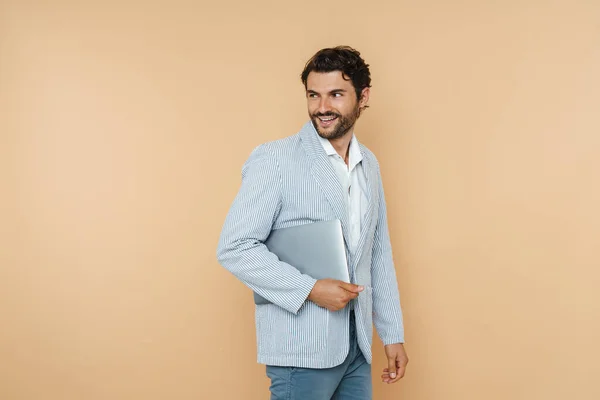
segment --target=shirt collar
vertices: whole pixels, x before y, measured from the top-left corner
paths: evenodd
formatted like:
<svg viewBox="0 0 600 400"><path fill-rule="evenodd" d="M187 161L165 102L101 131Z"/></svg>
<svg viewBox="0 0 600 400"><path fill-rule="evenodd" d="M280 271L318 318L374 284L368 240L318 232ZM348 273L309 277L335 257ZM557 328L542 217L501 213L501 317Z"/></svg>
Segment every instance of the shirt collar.
<svg viewBox="0 0 600 400"><path fill-rule="evenodd" d="M352 133L352 138L349 146L348 165L350 171L358 164L362 161L362 153L360 149L358 141L355 135ZM317 136L323 148L328 156L332 156L337 155L337 152L329 140L324 138L317 134Z"/></svg>

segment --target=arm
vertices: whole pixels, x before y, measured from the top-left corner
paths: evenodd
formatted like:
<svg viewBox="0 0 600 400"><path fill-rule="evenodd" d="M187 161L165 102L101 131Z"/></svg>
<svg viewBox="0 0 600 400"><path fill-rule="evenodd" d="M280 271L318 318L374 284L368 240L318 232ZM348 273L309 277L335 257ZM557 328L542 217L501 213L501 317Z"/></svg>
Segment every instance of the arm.
<svg viewBox="0 0 600 400"><path fill-rule="evenodd" d="M374 245L372 257L372 275L374 323L378 334L384 345L404 343L404 333L403 318L390 240L388 228L386 202L380 172L378 167L377 174L379 185L379 211L377 224L375 232Z"/></svg>
<svg viewBox="0 0 600 400"><path fill-rule="evenodd" d="M316 282L312 277L302 274L296 269L288 264L279 261L277 257L267 249L263 243L267 238L279 213L282 199L282 183L278 164L274 157L268 152L267 145L261 145L254 150L244 165L242 171L242 184L226 218L221 234L217 251L217 258L221 264L247 286L264 298L294 314L298 311L307 298Z"/></svg>
<svg viewBox="0 0 600 400"><path fill-rule="evenodd" d="M404 333L403 318L392 253L387 222L387 213L385 197L380 172L378 168L379 196L379 212L375 235L375 239L372 260L372 274L374 323L379 336L383 343L387 360L387 368L383 369L382 381L389 384L395 383L404 376L408 360L404 347Z"/></svg>

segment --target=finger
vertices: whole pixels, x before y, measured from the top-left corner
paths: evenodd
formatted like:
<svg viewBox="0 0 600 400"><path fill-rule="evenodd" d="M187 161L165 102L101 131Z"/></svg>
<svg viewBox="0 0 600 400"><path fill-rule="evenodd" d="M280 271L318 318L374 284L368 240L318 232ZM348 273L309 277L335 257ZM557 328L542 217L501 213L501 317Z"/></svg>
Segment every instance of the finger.
<svg viewBox="0 0 600 400"><path fill-rule="evenodd" d="M347 291L355 293L358 293L364 290L364 287L350 283L345 283L347 282L340 281L340 287L341 287Z"/></svg>
<svg viewBox="0 0 600 400"><path fill-rule="evenodd" d="M354 299L358 297L358 293L351 292L347 292L348 298L350 299Z"/></svg>
<svg viewBox="0 0 600 400"><path fill-rule="evenodd" d="M349 302L357 297L358 295L354 293L348 292L346 292L340 300L342 304L342 308L346 306L348 302Z"/></svg>
<svg viewBox="0 0 600 400"><path fill-rule="evenodd" d="M402 366L398 368L397 373L397 378L398 380L404 377L406 370L407 369L403 366Z"/></svg>
<svg viewBox="0 0 600 400"><path fill-rule="evenodd" d="M396 377L396 357L394 356L390 357L388 357L388 370L391 379L395 379Z"/></svg>
<svg viewBox="0 0 600 400"><path fill-rule="evenodd" d="M391 384L393 384L399 381L402 377L399 375L397 375L396 378L393 379L389 378L386 380L386 383Z"/></svg>
<svg viewBox="0 0 600 400"><path fill-rule="evenodd" d="M403 366L399 366L396 371L396 377L394 378L390 378L389 382L386 382L392 384L398 381L404 377L405 373L405 367Z"/></svg>
<svg viewBox="0 0 600 400"><path fill-rule="evenodd" d="M408 363L408 359L405 357L401 357L399 361L398 359L397 366L397 375L401 378L405 375L406 369Z"/></svg>

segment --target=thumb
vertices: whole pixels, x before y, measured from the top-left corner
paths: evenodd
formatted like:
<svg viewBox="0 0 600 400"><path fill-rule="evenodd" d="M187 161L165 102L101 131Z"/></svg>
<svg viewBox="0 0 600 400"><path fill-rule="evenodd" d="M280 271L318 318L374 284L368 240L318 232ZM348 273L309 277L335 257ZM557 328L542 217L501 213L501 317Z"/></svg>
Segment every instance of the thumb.
<svg viewBox="0 0 600 400"><path fill-rule="evenodd" d="M389 375L391 379L395 379L396 377L396 362L395 355L393 356L388 356L388 369Z"/></svg>
<svg viewBox="0 0 600 400"><path fill-rule="evenodd" d="M341 281L340 282L340 287L341 287L346 290L352 292L357 293L361 292L364 288L363 286L355 285L357 284L348 283Z"/></svg>

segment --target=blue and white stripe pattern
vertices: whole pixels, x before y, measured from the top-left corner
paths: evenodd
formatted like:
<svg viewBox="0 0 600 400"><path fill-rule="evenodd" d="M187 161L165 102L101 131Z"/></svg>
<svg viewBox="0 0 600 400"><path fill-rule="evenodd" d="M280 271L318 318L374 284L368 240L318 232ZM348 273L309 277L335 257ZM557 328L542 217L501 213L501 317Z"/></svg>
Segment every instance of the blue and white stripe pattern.
<svg viewBox="0 0 600 400"><path fill-rule="evenodd" d="M310 121L298 133L289 137L259 145L252 153L242 168L242 184L226 218L218 245L217 256L220 263L251 289L273 303L256 306L257 360L262 364L311 368L328 368L343 363L349 348L349 333L348 329L349 307L333 313L306 300L315 282L313 278L300 273L295 268L278 260L263 244L271 230L318 221L340 219L348 244L348 205L339 181ZM388 231L385 201L378 162L372 152L361 144L363 166L369 187L369 206L363 222L357 251L353 254L348 252L349 268L355 283L366 286L364 290L354 302L359 345L369 363L373 360L371 351L373 324L384 344L404 342L403 319ZM253 300L249 292L248 302Z"/></svg>

